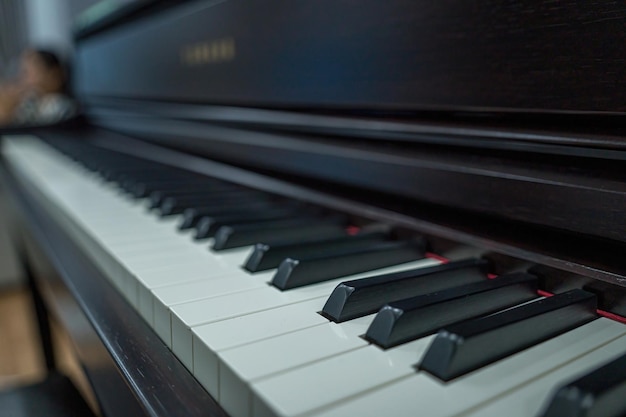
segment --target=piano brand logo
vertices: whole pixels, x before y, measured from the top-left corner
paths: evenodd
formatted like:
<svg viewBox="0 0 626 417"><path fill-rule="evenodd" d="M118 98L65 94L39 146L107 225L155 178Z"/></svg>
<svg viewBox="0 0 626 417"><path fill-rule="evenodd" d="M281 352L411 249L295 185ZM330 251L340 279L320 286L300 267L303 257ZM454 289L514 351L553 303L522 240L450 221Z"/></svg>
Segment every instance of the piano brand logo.
<svg viewBox="0 0 626 417"><path fill-rule="evenodd" d="M181 63L186 66L196 66L221 63L232 61L236 55L236 44L233 38L228 37L215 40L199 42L183 47L180 54Z"/></svg>

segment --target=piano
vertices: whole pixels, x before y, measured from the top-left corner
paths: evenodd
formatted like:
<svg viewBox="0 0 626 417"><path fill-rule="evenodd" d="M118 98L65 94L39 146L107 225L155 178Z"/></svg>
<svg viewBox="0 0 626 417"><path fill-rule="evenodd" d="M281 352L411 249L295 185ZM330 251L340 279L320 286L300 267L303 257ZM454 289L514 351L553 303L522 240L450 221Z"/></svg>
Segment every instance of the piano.
<svg viewBox="0 0 626 417"><path fill-rule="evenodd" d="M73 89L83 108L83 117L57 126L6 131L2 139L1 176L13 202L19 247L54 328L68 334L98 412L104 416L439 416L624 416L626 333L626 218L624 56L626 8L618 2L436 2L351 0L285 1L132 1L77 28ZM54 367L54 344L44 335L48 366Z"/></svg>

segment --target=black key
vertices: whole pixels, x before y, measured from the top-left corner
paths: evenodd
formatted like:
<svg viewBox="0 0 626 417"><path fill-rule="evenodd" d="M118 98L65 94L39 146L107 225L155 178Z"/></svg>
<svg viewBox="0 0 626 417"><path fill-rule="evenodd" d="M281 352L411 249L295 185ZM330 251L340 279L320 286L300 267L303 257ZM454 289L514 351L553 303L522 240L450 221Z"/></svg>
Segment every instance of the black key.
<svg viewBox="0 0 626 417"><path fill-rule="evenodd" d="M177 179L191 182L195 179L200 179L209 180L205 177L194 176L178 171L173 171L160 166L148 165L150 166L138 166L133 169L125 170L120 171L117 166L111 167L102 167L98 170L103 178L108 181L115 182L121 189L128 190L136 185L145 182L157 182L162 183L173 179ZM135 164L134 161L128 164Z"/></svg>
<svg viewBox="0 0 626 417"><path fill-rule="evenodd" d="M185 210L182 215L183 219L178 227L182 230L188 229L196 227L201 218L222 215L245 213L252 213L261 210L267 210L277 208L277 203L273 201L265 200L262 199L244 204L238 201L232 201L224 202L217 206L216 205L210 206L190 208ZM280 206L286 205L281 202Z"/></svg>
<svg viewBox="0 0 626 417"><path fill-rule="evenodd" d="M404 241L382 242L374 244L366 250L353 251L347 250L346 252L327 257L317 257L297 259L288 258L281 262L271 284L282 290L286 290L341 277L369 271L424 258L425 248L424 238Z"/></svg>
<svg viewBox="0 0 626 417"><path fill-rule="evenodd" d="M501 276L496 279L464 285L395 302L383 307L375 317L367 331L365 338L370 341L384 348L388 348L429 335L444 327L463 320L486 315L526 302L538 297L537 292L537 277L529 274L520 273Z"/></svg>
<svg viewBox="0 0 626 417"><path fill-rule="evenodd" d="M105 181L117 182L120 183L128 180L134 177L139 177L143 174L146 174L156 169L154 167L138 166L134 166L125 168L121 168L118 166L112 166L107 164L103 164L95 169ZM134 161L132 165L135 165Z"/></svg>
<svg viewBox="0 0 626 417"><path fill-rule="evenodd" d="M339 217L325 219L305 218L299 217L297 218L248 224L242 224L230 226L223 226L216 232L212 249L216 251L252 245L257 242L272 239L282 240L285 239L300 239L327 238L330 236L335 236L340 233L345 233L345 221Z"/></svg>
<svg viewBox="0 0 626 417"><path fill-rule="evenodd" d="M162 214L182 213L185 209L198 206L206 206L224 203L228 201L239 202L247 200L252 201L259 199L267 199L269 194L248 190L223 188L221 189L208 189L177 193L165 192L167 193L150 193L150 208L159 208Z"/></svg>
<svg viewBox="0 0 626 417"><path fill-rule="evenodd" d="M364 233L360 233L356 235L347 235L345 229L341 228L336 231L338 232L322 240L306 241L299 237L294 240L277 242L274 238L272 243L258 243L253 252L245 262L243 268L251 272L257 272L275 268L285 259L289 257L296 258L300 257L323 256L331 256L338 251L344 251L350 249L359 250L364 249L370 246L375 242L380 242L386 240L388 235L382 232Z"/></svg>
<svg viewBox="0 0 626 417"><path fill-rule="evenodd" d="M251 202L262 200L267 200L271 197L267 194L258 194L251 192L238 192L213 192L202 195L193 195L174 197L167 197L163 200L158 208L161 216L165 216L179 214L189 208L207 206L219 206L223 204L238 203L243 206Z"/></svg>
<svg viewBox="0 0 626 417"><path fill-rule="evenodd" d="M250 190L235 187L225 184L208 184L201 183L197 184L185 184L173 190L163 189L151 192L148 197L150 201L150 208L158 208L168 197L173 198L185 197L196 195L207 195L218 194L222 195L241 194L249 192L252 197L255 193Z"/></svg>
<svg viewBox="0 0 626 417"><path fill-rule="evenodd" d="M343 282L336 287L323 307L322 314L329 319L336 322L341 322L373 313L388 303L419 295L426 294L469 283L486 281L490 263L483 259L469 259L423 268L416 269L356 280Z"/></svg>
<svg viewBox="0 0 626 417"><path fill-rule="evenodd" d="M140 163L136 160L122 161L116 161L112 160L107 162L103 161L99 166L105 170L111 170L119 174L118 181L122 182L155 181L168 181L174 179L184 179L191 180L202 177L175 169L171 169L165 166L153 163ZM131 167L120 169L119 164L123 164L134 165ZM207 181L211 181L211 178L204 177Z"/></svg>
<svg viewBox="0 0 626 417"><path fill-rule="evenodd" d="M273 207L266 210L259 210L252 212L245 211L234 213L229 213L222 215L204 217L197 223L195 239L203 239L213 237L217 231L223 226L229 226L256 223L289 218L297 220L296 224L308 221L313 221L312 217L306 216L294 207L285 207L273 208Z"/></svg>
<svg viewBox="0 0 626 417"><path fill-rule="evenodd" d="M186 178L168 178L166 179L145 180L139 181L129 181L124 184L120 184L121 187L137 198L147 197L151 193L155 191L176 189L177 187L189 186L193 184L207 184L207 178L196 178L192 179Z"/></svg>
<svg viewBox="0 0 626 417"><path fill-rule="evenodd" d="M585 291L577 289L489 316L453 325L439 332L425 354L419 368L444 381L448 381L563 333L597 318L596 311L597 300L595 295Z"/></svg>
<svg viewBox="0 0 626 417"><path fill-rule="evenodd" d="M626 415L626 355L624 355L559 388L553 396L547 408L540 417L616 417Z"/></svg>

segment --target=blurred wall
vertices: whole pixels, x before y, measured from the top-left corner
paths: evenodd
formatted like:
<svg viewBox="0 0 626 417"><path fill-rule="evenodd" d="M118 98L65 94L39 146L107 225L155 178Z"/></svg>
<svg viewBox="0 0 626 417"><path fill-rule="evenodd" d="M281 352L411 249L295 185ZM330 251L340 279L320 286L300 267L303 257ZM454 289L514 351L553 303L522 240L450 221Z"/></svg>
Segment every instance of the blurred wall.
<svg viewBox="0 0 626 417"><path fill-rule="evenodd" d="M20 54L26 48L30 46L50 48L68 57L72 50L72 39L71 35L72 19L72 6L78 7L80 2L75 1L76 4L70 5L70 0L0 0L0 81L2 76L10 78L16 74ZM11 225L8 214L6 198L0 185L0 287L15 285L21 282L23 275L15 255L15 249L12 245L10 237Z"/></svg>
<svg viewBox="0 0 626 417"><path fill-rule="evenodd" d="M72 51L72 27L74 19L81 13L101 0L0 0L0 81L5 77L10 77L16 73L18 60L21 52L29 46L35 46L49 48L59 51L67 57Z"/></svg>
<svg viewBox="0 0 626 417"><path fill-rule="evenodd" d="M30 45L48 48L61 52L65 54L69 54L72 48L72 18L69 0L25 0L28 31L28 36Z"/></svg>
<svg viewBox="0 0 626 417"><path fill-rule="evenodd" d="M20 53L29 46L49 48L59 52L68 58L72 51L72 30L73 20L81 13L101 0L0 0L0 83L4 77L10 77L16 74ZM0 183L0 287L15 284L20 282L22 274L16 259L9 235L11 223L8 218L7 203Z"/></svg>
<svg viewBox="0 0 626 417"><path fill-rule="evenodd" d="M25 2L12 0L0 0L0 83L4 77L8 77L15 72L15 58L28 43L28 29Z"/></svg>

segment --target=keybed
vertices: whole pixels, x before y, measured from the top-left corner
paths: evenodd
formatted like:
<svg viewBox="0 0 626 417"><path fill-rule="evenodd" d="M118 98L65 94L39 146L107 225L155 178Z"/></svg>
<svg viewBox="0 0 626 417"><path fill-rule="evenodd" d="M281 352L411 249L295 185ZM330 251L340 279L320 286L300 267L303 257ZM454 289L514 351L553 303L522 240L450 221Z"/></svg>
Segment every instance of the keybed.
<svg viewBox="0 0 626 417"><path fill-rule="evenodd" d="M318 206L89 145L63 142L56 149L34 138L18 137L6 140L3 153L9 167L35 187L71 223L85 252L190 372L232 417L255 416L318 416L379 415L385 412L409 416L419 410L427 415L449 416L505 407L507 398L518 402L532 393L537 404L548 402L548 391L537 393L534 382L554 388L578 372L591 372L608 360L626 352L626 325L598 316L596 295L579 289L544 298L537 292L538 278L529 273L493 275L493 264L479 258L448 262L438 254L429 257L429 237L399 235L389 226ZM618 388L610 386L597 394L612 393Z"/></svg>

